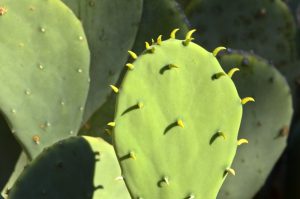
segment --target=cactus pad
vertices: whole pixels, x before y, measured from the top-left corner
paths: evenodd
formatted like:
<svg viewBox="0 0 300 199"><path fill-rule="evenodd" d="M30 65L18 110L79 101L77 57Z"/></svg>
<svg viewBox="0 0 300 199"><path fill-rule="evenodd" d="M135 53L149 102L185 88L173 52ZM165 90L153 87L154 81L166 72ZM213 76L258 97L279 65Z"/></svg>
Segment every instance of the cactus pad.
<svg viewBox="0 0 300 199"><path fill-rule="evenodd" d="M64 4L59 1L53 0L24 0L20 1L16 0L2 0L0 7L6 11L0 17L0 27L1 25L0 40L1 44L0 49L0 78L1 82L0 108L8 120L13 132L31 159L36 156L46 147L61 139L76 133L80 125L88 90L89 82L89 50L81 24L77 18Z"/></svg>
<svg viewBox="0 0 300 199"><path fill-rule="evenodd" d="M292 115L292 103L290 90L284 77L272 66L265 60L255 55L239 51L234 51L227 54L220 56L220 63L224 69L230 70L233 66L237 66L241 69L239 73L233 77L235 83L238 90L241 95L250 94L255 98L256 104L249 104L249 108L244 111L239 136L241 138L245 138L250 142L246 146L238 148L232 167L236 169L238 175L234 178L227 179L221 189L218 198L223 199L230 199L253 198L256 193L265 182L273 167L279 158L286 145L287 135Z"/></svg>
<svg viewBox="0 0 300 199"><path fill-rule="evenodd" d="M71 137L71 138L61 141L48 148L39 156L26 168L17 181L9 194L9 199L17 199L26 198L31 199L35 198L52 199L64 199L68 198L77 199L97 199L101 198L112 199L131 199L122 178L120 168L114 152L113 147L99 138L85 137Z"/></svg>
<svg viewBox="0 0 300 199"><path fill-rule="evenodd" d="M242 114L242 104L251 99L245 99L241 101L233 82L229 76L225 74L214 55L223 48L219 48L212 54L191 41L194 30L188 33L185 40L179 40L175 39L176 30L173 30L170 39L163 41L159 38L153 46L146 45L146 49L143 54L137 57L133 52L129 52L135 60L128 71L118 92L115 121L108 124L114 127L113 137L117 154L126 183L133 198L162 198L166 199L183 198L202 198L211 199L216 198L217 193L227 173L234 173L231 164L237 148L237 136Z"/></svg>
<svg viewBox="0 0 300 199"><path fill-rule="evenodd" d="M248 50L253 50L260 55L274 62L276 66L281 67L285 64L289 63L292 59L295 59L295 46L294 42L295 34L295 26L292 15L285 3L281 0L254 0L249 3L249 1L241 0L237 0L231 3L227 1L213 0L195 0L192 2L199 2L196 4L194 3L193 7L190 6L186 13L192 25L199 30L199 34L195 38L197 42L209 49L213 48L217 45L226 45L227 47Z"/></svg>

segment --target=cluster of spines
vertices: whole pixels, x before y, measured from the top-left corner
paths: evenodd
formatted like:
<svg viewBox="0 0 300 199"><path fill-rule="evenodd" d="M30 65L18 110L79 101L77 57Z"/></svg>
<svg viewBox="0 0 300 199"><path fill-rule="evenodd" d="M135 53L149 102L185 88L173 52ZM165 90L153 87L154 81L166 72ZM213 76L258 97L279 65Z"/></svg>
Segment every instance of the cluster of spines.
<svg viewBox="0 0 300 199"><path fill-rule="evenodd" d="M152 38L152 45L151 45L147 42L145 42L146 52L153 53L155 53L155 49L154 44L161 45L162 41L162 35L159 35L156 41L156 43ZM192 36L193 33L196 32L196 29L192 29L187 33L185 38L182 42L182 45L187 46L188 46L190 42L194 39ZM214 75L216 79L217 79L223 76L227 76L231 78L238 70L239 72L239 68L233 68L226 74L222 72L218 73ZM226 48L222 46L215 48L212 53L213 56L217 57L220 52L226 50ZM170 184L169 179L167 176L163 176L161 180L159 181L161 186L165 186ZM250 97L246 97L241 99L241 104L244 105L249 102L255 102L254 98ZM126 157L133 160L137 160L137 157L134 151L129 151ZM183 128L185 127L184 123L182 119L178 119L173 123L176 126ZM229 167L225 169L224 174L229 173L235 176L235 174L236 174L234 169ZM243 138L238 140L237 141L237 146L239 146L243 144L248 144L248 140ZM134 60L138 59L138 55L134 52L130 50L128 52L133 61ZM226 135L223 131L219 131L214 135L217 137L223 137L224 140L226 140ZM176 39L176 33L180 30L177 28L172 31L170 35L170 39ZM111 88L114 93L119 93L119 88L114 85L110 85ZM130 70L134 70L134 64L132 63L127 63L125 66ZM138 102L135 106L139 108L140 109L144 107L144 105L142 102ZM113 122L109 122L107 125L113 128L117 125L116 124L113 120ZM173 68L177 68L180 67L174 64L170 64L167 66L171 69ZM192 194L191 194L186 197L186 199L194 199L196 195ZM107 129L105 130L109 131L110 133L112 132ZM137 197L139 198L141 199L141 197Z"/></svg>

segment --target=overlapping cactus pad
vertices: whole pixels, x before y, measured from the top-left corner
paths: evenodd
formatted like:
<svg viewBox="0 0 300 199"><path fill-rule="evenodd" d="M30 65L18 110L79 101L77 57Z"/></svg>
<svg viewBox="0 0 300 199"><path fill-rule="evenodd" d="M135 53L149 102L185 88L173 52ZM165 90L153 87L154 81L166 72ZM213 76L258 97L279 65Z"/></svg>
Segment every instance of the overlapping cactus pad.
<svg viewBox="0 0 300 199"><path fill-rule="evenodd" d="M187 16L194 27L199 28L199 32L201 32L196 39L202 45L209 49L214 48L215 45L225 45L231 48L234 48L248 50L253 50L260 55L274 62L280 67L288 63L293 59L295 59L295 45L294 41L295 35L295 24L287 6L282 0L252 0L251 2L244 0L236 0L230 4L228 1L212 0L195 0L190 2L186 9Z"/></svg>
<svg viewBox="0 0 300 199"><path fill-rule="evenodd" d="M121 172L112 146L101 139L86 136L84 137L74 137L58 142L46 150L31 163L24 171L9 194L9 199L36 199L40 198L49 199L90 199L94 198L97 199L101 198L110 199L131 199L124 182L121 176Z"/></svg>
<svg viewBox="0 0 300 199"><path fill-rule="evenodd" d="M126 183L133 198L162 198L166 199L183 198L199 198L214 199L227 173L235 174L231 164L237 148L237 136L242 114L242 105L253 98L246 98L241 100L231 79L232 71L227 75L222 69L214 55L224 48L217 48L212 54L191 41L193 30L188 33L185 40L175 40L176 29L171 34L171 38L162 42L160 36L154 45L145 44L147 49L139 56L130 51L131 56L136 60L132 63L127 64L128 71L119 90L113 87L118 94L116 116L115 121L108 124L114 127L114 139L117 154Z"/></svg>
<svg viewBox="0 0 300 199"><path fill-rule="evenodd" d="M62 3L56 0L2 0L0 6L0 77L1 81L0 88L1 92L0 97L0 108L8 120L13 132L21 143L30 158L37 156L45 146L48 146L61 139L75 134L80 126L89 84L89 51L84 32L79 21L73 13Z"/></svg>

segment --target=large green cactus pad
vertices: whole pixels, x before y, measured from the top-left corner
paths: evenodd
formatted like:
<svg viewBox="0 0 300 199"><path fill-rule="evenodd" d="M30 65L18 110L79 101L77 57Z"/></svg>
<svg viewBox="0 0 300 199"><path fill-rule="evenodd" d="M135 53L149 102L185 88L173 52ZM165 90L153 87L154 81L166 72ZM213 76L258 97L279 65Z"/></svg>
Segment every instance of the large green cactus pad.
<svg viewBox="0 0 300 199"><path fill-rule="evenodd" d="M84 121L86 121L100 106L104 104L110 92L110 91L107 85L114 84L117 80L121 70L125 63L128 57L126 51L132 48L138 29L142 13L143 0L67 0L63 0L74 12L82 22L86 33L91 52L91 66L90 70L91 78L91 84L87 102L84 115Z"/></svg>
<svg viewBox="0 0 300 199"><path fill-rule="evenodd" d="M9 194L9 199L35 199L39 198L48 199L65 199L69 198L76 199L97 199L101 198L110 199L131 199L121 176L121 171L117 161L113 147L99 138L85 137L73 137L59 142L47 149L39 156L26 168L17 181Z"/></svg>
<svg viewBox="0 0 300 199"><path fill-rule="evenodd" d="M237 135L242 113L242 107L241 100L232 81L223 71L213 54L194 43L176 39L172 38L149 47L146 51L133 62L134 69L127 72L120 88L117 100L115 123L109 123L115 126L113 135L117 153L125 180L133 198L162 198L166 199L183 198L201 198L214 199L228 171L234 172L230 168L237 146Z"/></svg>
<svg viewBox="0 0 300 199"><path fill-rule="evenodd" d="M240 95L250 94L255 97L256 103L244 111L239 136L248 140L249 144L239 148L233 163L233 168L235 168L237 173L235 177L226 180L218 196L221 199L230 199L253 198L256 193L265 182L267 177L283 151L286 145L286 139L292 115L292 103L290 90L284 77L272 66L265 60L255 55L243 52L234 51L220 57L220 63L224 69L230 70L234 66L239 66L240 70L233 78Z"/></svg>
<svg viewBox="0 0 300 199"><path fill-rule="evenodd" d="M61 139L76 133L80 125L88 89L89 69L89 51L83 30L79 21L67 7L59 1L55 0L2 0L0 7L0 24L1 28L0 37L0 78L1 82L0 87L1 92L0 99L0 109L7 118L16 137L20 141L28 155L32 158L38 155L46 145L48 146Z"/></svg>
<svg viewBox="0 0 300 199"><path fill-rule="evenodd" d="M228 3L228 1L212 0L194 0L192 2L193 6L188 6L186 13L192 25L199 30L200 34L196 38L197 42L209 49L211 49L218 45L224 45L228 47L247 50L253 50L260 55L274 62L276 66L281 67L295 58L295 46L294 42L295 34L295 25L291 14L285 3L280 0L252 0L251 2L243 0L238 0Z"/></svg>

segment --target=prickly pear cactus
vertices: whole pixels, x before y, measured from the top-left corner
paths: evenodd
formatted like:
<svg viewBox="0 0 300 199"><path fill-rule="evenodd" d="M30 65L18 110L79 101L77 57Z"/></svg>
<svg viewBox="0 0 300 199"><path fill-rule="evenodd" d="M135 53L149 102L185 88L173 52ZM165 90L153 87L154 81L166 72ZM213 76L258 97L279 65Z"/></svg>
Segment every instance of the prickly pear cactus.
<svg viewBox="0 0 300 199"><path fill-rule="evenodd" d="M294 42L295 36L295 26L292 15L285 3L281 0L254 0L249 3L249 1L241 0L237 0L232 3L228 3L228 1L212 0L195 0L190 3L194 6L188 6L186 13L193 27L199 29L199 34L195 38L199 43L209 49L213 48L217 45L224 45L228 47L233 48L249 50L253 50L260 55L274 62L279 67L283 67L283 65L288 63L295 58L295 46Z"/></svg>
<svg viewBox="0 0 300 199"><path fill-rule="evenodd" d="M28 166L21 175L8 195L10 199L28 198L61 199L71 198L78 199L97 199L101 198L114 199L130 199L130 197L121 174L120 168L117 161L113 147L99 138L94 138L93 137L73 137L59 142L47 149Z"/></svg>
<svg viewBox="0 0 300 199"><path fill-rule="evenodd" d="M2 28L0 34L0 63L1 69L0 78L1 82L0 87L1 92L0 99L0 109L8 120L13 132L30 158L34 158L41 152L44 147L48 146L61 139L75 134L80 126L83 111L89 85L89 51L84 32L79 21L67 7L59 1L55 0L39 1L41 0L2 0L0 7L0 25Z"/></svg>
<svg viewBox="0 0 300 199"><path fill-rule="evenodd" d="M105 103L106 99L110 93L110 89L106 85L114 84L117 80L121 70L128 57L126 50L132 48L135 40L142 14L143 0L63 0L74 12L82 22L86 33L90 49L91 49L91 84L83 120L87 121L93 113Z"/></svg>
<svg viewBox="0 0 300 199"><path fill-rule="evenodd" d="M112 87L114 91L118 92L115 121L108 124L114 127L113 137L117 154L126 183L130 191L132 198L162 198L166 199L183 198L202 198L211 199L215 198L222 183L228 173L235 174L234 169L230 168L237 148L237 136L242 114L242 105L254 99L250 97L240 99L230 75L225 74L214 55L224 48L217 48L212 54L191 41L193 30L188 33L185 40L175 40L176 29L171 34L171 38L163 42L159 36L155 44L151 45L146 44L146 49L142 55L138 56L130 50L129 52L135 61L127 64L128 70L120 88Z"/></svg>
<svg viewBox="0 0 300 199"><path fill-rule="evenodd" d="M150 1L146 0L143 4L143 14L134 46L134 51L141 52L144 50L144 41L152 36L159 36L160 33L168 33L175 28L180 28L181 30L178 34L183 36L188 30L188 26L187 22L183 13L179 8L177 4L174 0L152 0ZM95 136L99 136L101 137L110 143L112 142L111 133L112 135L112 129L106 125L109 121L113 120L114 115L115 103L115 95L107 97L105 102L89 119L81 129L79 134L86 135ZM124 73L122 73L118 81L119 82L122 80ZM106 83L101 85L106 85L105 89L109 88ZM117 49L122 50L124 54L124 49ZM99 79L99 75L98 75L96 79ZM99 87L99 84L96 86Z"/></svg>
<svg viewBox="0 0 300 199"><path fill-rule="evenodd" d="M232 167L235 168L238 175L233 178L227 179L221 189L218 198L223 199L230 199L253 198L256 193L265 182L273 167L282 153L286 145L287 136L292 115L292 102L290 90L284 77L272 66L265 60L255 55L240 51L228 51L230 53L220 56L220 63L224 69L229 70L234 66L239 66L240 72L233 77L235 83L240 95L251 94L256 100L256 104L249 104L249 108L244 111L239 136L248 140L249 144L243 147L239 148Z"/></svg>

